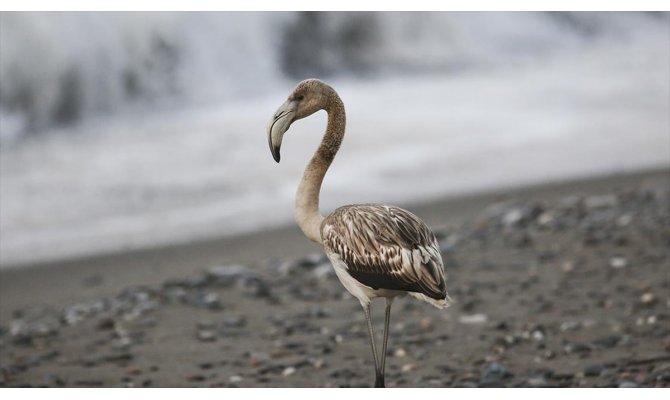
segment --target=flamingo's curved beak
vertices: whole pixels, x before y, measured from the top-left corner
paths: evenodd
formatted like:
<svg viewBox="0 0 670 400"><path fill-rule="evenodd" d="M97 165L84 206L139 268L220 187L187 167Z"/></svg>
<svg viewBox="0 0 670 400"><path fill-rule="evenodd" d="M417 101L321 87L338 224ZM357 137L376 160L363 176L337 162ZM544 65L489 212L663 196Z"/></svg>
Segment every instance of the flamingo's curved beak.
<svg viewBox="0 0 670 400"><path fill-rule="evenodd" d="M280 161L280 150L284 133L288 130L291 124L295 119L295 111L297 107L297 103L294 101L288 100L280 106L269 123L267 130L269 146L274 159L278 164Z"/></svg>

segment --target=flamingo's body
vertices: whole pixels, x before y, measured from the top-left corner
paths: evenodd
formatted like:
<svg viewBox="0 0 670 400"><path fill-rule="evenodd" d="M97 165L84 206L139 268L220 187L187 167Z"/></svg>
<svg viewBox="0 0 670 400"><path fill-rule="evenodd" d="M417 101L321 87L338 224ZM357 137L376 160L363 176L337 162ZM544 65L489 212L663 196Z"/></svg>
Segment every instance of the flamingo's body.
<svg viewBox="0 0 670 400"><path fill-rule="evenodd" d="M328 111L328 122L326 132L319 147L306 168L296 196L296 221L308 238L322 245L335 270L336 274L343 285L361 303L366 315L375 364L376 379L375 387L384 387L384 374L390 312L393 299L398 296L410 295L440 308L448 307L450 299L447 293L443 264L438 244L432 232L419 218L407 211L396 207L373 204L350 205L338 208L325 218L319 213L319 190L326 172L339 148L344 135L345 121L344 105L336 92L328 85L316 79L301 81L275 115L268 126L268 138L273 157L279 162L279 153L283 135L294 121L308 116L321 109ZM375 297L386 297L384 340L380 364L378 359L370 315L370 300Z"/></svg>

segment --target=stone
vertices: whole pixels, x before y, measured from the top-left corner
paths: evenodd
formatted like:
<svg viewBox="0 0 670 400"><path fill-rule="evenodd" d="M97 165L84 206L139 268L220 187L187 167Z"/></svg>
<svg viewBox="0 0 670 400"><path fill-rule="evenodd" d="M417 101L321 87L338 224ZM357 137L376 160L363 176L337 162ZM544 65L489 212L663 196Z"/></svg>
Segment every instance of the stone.
<svg viewBox="0 0 670 400"><path fill-rule="evenodd" d="M641 295L639 300L641 304L646 305L652 305L656 302L656 298L653 293L647 292Z"/></svg>
<svg viewBox="0 0 670 400"><path fill-rule="evenodd" d="M599 338L593 341L593 344L599 347L604 348L611 348L617 346L621 341L622 343L623 338L622 336L617 334L612 334L614 335L611 335Z"/></svg>
<svg viewBox="0 0 670 400"><path fill-rule="evenodd" d="M512 374L501 364L497 362L493 362L489 364L482 370L480 378L480 386L487 387L493 387L502 386L504 380L512 376Z"/></svg>
<svg viewBox="0 0 670 400"><path fill-rule="evenodd" d="M619 218L618 217L616 222L617 226L622 227L628 226L632 222L633 218L630 214L623 214Z"/></svg>
<svg viewBox="0 0 670 400"><path fill-rule="evenodd" d="M416 364L412 363L406 363L408 364L404 364L401 368L401 372L403 373L406 373L412 371L416 369Z"/></svg>
<svg viewBox="0 0 670 400"><path fill-rule="evenodd" d="M591 210L604 208L608 208L617 205L617 197L612 194L608 194L604 195L589 196L583 201L586 208Z"/></svg>
<svg viewBox="0 0 670 400"><path fill-rule="evenodd" d="M587 366L584 370L584 375L588 377L593 377L600 376L606 368L606 367L600 364L594 364Z"/></svg>
<svg viewBox="0 0 670 400"><path fill-rule="evenodd" d="M206 377L202 375L198 374L194 374L186 376L186 378L188 381L197 382L205 381L206 379Z"/></svg>
<svg viewBox="0 0 670 400"><path fill-rule="evenodd" d="M452 253L455 251L461 239L459 235L455 233L451 233L438 243L442 254Z"/></svg>
<svg viewBox="0 0 670 400"><path fill-rule="evenodd" d="M628 266L628 262L626 258L618 256L615 256L610 258L609 262L609 266L614 269L622 269Z"/></svg>
<svg viewBox="0 0 670 400"><path fill-rule="evenodd" d="M463 315L459 316L459 322L462 324L483 324L487 322L488 321L488 317L484 314L473 314L469 315Z"/></svg>
<svg viewBox="0 0 670 400"><path fill-rule="evenodd" d="M191 304L196 307L201 308L212 310L222 310L223 306L218 294L214 292L197 292L193 297Z"/></svg>
<svg viewBox="0 0 670 400"><path fill-rule="evenodd" d="M330 263L324 263L319 265L312 271L312 275L317 279L322 280L331 279L329 278L335 277L335 273L334 269Z"/></svg>
<svg viewBox="0 0 670 400"><path fill-rule="evenodd" d="M249 276L244 279L244 293L248 296L260 298L273 299L276 301L272 293L270 284L264 279L258 276Z"/></svg>
<svg viewBox="0 0 670 400"><path fill-rule="evenodd" d="M544 387L548 386L547 382L545 378L541 376L537 377L530 377L527 381L528 386L533 387Z"/></svg>
<svg viewBox="0 0 670 400"><path fill-rule="evenodd" d="M199 330L196 335L196 336L199 341L206 342L210 342L216 340L216 333L210 330Z"/></svg>
<svg viewBox="0 0 670 400"><path fill-rule="evenodd" d="M587 353L591 351L593 349L589 345L581 343L569 343L567 344L566 344L564 350L565 348L566 353Z"/></svg>
<svg viewBox="0 0 670 400"><path fill-rule="evenodd" d="M509 227L515 226L521 222L524 218L524 212L521 208L517 207L506 212L502 218L502 222L504 226Z"/></svg>
<svg viewBox="0 0 670 400"><path fill-rule="evenodd" d="M404 348L400 347L401 348L397 348L394 353L394 356L399 358L404 357L407 355L407 354Z"/></svg>
<svg viewBox="0 0 670 400"><path fill-rule="evenodd" d="M243 316L239 316L235 317L227 317L223 319L222 323L222 327L225 329L231 329L231 328L235 329L242 328L246 326L247 322L246 318Z"/></svg>
<svg viewBox="0 0 670 400"><path fill-rule="evenodd" d="M198 321L196 325L198 329L205 330L213 330L216 326L216 324L214 322L210 321Z"/></svg>
<svg viewBox="0 0 670 400"><path fill-rule="evenodd" d="M130 353L126 352L122 352L120 353L116 353L108 354L108 355L104 357L104 360L108 362L125 362L133 360L134 356Z"/></svg>
<svg viewBox="0 0 670 400"><path fill-rule="evenodd" d="M561 270L566 273L571 272L574 270L574 266L575 266L574 262L570 261L566 261L561 264Z"/></svg>
<svg viewBox="0 0 670 400"><path fill-rule="evenodd" d="M573 331L577 330L581 328L581 323L577 321L564 321L566 322L562 322L559 328L562 332L569 331Z"/></svg>
<svg viewBox="0 0 670 400"><path fill-rule="evenodd" d="M231 286L243 278L255 275L252 270L247 267L242 265L235 264L233 265L227 265L210 267L206 271L206 278L214 284L225 287Z"/></svg>
<svg viewBox="0 0 670 400"><path fill-rule="evenodd" d="M543 212L538 216L537 221L538 225L543 226L547 226L551 225L554 221L555 219L553 215L549 212Z"/></svg>

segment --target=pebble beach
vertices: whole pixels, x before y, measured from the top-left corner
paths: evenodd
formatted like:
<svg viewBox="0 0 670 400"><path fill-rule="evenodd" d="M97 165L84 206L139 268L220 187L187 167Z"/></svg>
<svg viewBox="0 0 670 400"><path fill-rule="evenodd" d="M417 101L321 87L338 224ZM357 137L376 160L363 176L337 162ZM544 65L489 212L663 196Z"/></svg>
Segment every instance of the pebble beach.
<svg viewBox="0 0 670 400"><path fill-rule="evenodd" d="M386 376L387 387L670 387L670 174L664 169L517 189L415 205L402 205L424 219L438 237L447 275L447 287L456 304L441 311L411 298L398 298L392 312ZM364 316L357 301L343 289L324 255L293 226L243 236L71 260L0 271L0 387L370 387L374 373ZM384 302L375 300L373 307L376 334L381 336Z"/></svg>

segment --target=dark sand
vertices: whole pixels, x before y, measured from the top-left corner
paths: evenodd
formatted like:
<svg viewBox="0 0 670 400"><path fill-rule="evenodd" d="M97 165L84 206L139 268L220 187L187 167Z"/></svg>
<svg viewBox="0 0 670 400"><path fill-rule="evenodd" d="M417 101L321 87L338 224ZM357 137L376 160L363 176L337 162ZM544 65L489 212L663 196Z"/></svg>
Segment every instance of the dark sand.
<svg viewBox="0 0 670 400"><path fill-rule="evenodd" d="M386 382L389 387L534 386L670 386L670 174L665 170L526 188L407 207L430 225L440 237L450 292L457 304L442 311L410 298L397 300L393 309ZM0 271L0 386L207 386L278 387L369 386L373 379L373 367L363 314L357 301L345 292L315 245L307 241L294 226L254 234ZM377 333L381 335L382 301L374 303Z"/></svg>

